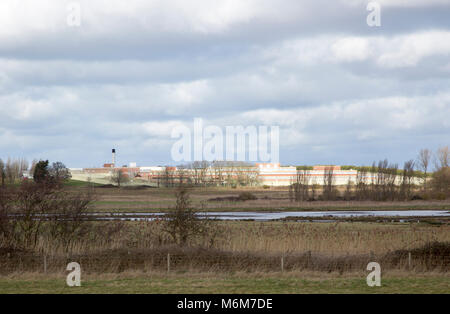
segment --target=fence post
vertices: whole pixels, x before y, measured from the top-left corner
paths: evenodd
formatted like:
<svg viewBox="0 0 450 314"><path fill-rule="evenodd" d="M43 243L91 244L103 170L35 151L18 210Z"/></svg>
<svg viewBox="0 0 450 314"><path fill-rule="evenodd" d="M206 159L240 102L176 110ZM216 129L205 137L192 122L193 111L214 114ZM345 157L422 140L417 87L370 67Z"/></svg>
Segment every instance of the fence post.
<svg viewBox="0 0 450 314"><path fill-rule="evenodd" d="M308 268L311 264L311 253L310 249L307 253L307 266Z"/></svg>
<svg viewBox="0 0 450 314"><path fill-rule="evenodd" d="M168 253L167 256L167 271L169 274L170 270L170 253Z"/></svg>
<svg viewBox="0 0 450 314"><path fill-rule="evenodd" d="M284 272L284 256L281 256L281 272Z"/></svg>
<svg viewBox="0 0 450 314"><path fill-rule="evenodd" d="M411 268L411 252L408 252L408 266L410 270Z"/></svg>
<svg viewBox="0 0 450 314"><path fill-rule="evenodd" d="M43 259L44 265L43 264L44 267L44 273L47 273L47 258L45 254L44 256L44 261Z"/></svg>

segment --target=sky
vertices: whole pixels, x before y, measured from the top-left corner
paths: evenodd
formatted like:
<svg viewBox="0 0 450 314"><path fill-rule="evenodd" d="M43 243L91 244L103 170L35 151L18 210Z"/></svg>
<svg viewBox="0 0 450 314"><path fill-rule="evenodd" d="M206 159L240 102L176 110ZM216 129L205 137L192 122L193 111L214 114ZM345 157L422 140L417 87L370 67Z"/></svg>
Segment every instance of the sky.
<svg viewBox="0 0 450 314"><path fill-rule="evenodd" d="M421 148L437 149L450 143L450 0L379 0L381 26L368 26L367 0L163 0L159 1L123 0L66 1L62 0L1 0L0 5L0 158L20 157L61 161L70 167L93 167L111 161L111 148L116 148L118 163L136 162L140 165L163 165L176 164L171 155L171 148L177 140L170 136L177 125L193 126L194 118L201 118L204 125L225 126L280 126L279 157L283 165L324 164L366 165L384 158L399 164L416 157Z"/></svg>

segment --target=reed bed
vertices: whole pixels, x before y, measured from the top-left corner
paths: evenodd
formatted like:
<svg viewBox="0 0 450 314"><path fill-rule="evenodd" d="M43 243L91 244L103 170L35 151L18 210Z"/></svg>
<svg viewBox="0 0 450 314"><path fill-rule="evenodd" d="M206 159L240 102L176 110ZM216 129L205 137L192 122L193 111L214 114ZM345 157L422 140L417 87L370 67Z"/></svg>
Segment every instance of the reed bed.
<svg viewBox="0 0 450 314"><path fill-rule="evenodd" d="M309 251L331 255L354 254L382 254L401 249L411 250L431 242L450 242L450 224L433 225L422 223L371 223L363 222L309 223L287 222L213 221L210 232L200 237L192 238L188 246L201 247L233 252L244 252L284 254ZM95 227L91 233L84 237L73 241L68 250L62 251L57 242L41 237L35 250L46 254L69 253L79 254L94 252L105 249L137 249L156 248L172 243L163 231L161 223L157 221L142 221L138 222L94 222Z"/></svg>
<svg viewBox="0 0 450 314"><path fill-rule="evenodd" d="M274 222L270 223L260 222L237 222L227 224L232 227L226 228L217 246L221 249L233 251L243 251L280 253L287 252L300 252L309 251L333 255L346 254L360 254L373 253L380 254L399 249L410 249L421 246L429 242L439 241L443 242L450 241L450 225L431 226L426 224L408 223L398 224L362 223L293 223Z"/></svg>
<svg viewBox="0 0 450 314"><path fill-rule="evenodd" d="M331 272L345 273L365 270L368 263L375 261L381 265L383 270L405 270L417 272L439 272L447 274L450 270L450 243L437 243L429 244L411 251L399 250L380 255L370 254L345 255L335 256L308 252L300 253L291 253L282 255L247 252L230 252L212 249L200 248L184 248L167 246L151 249L120 249L99 251L94 254L74 254L45 256L47 255L25 252L13 252L0 258L0 275L21 272L37 272L60 273L68 263L75 261L82 265L83 271L89 273L119 273L131 270L149 272L159 271L166 272L294 272L308 271Z"/></svg>
<svg viewBox="0 0 450 314"><path fill-rule="evenodd" d="M384 269L411 269L417 271L438 271L449 272L450 258L450 225L432 225L420 223L368 223L364 222L350 223L343 222L331 223L301 223L291 222L213 221L211 231L203 236L194 238L184 247L170 245L170 241L161 229L161 223L157 221L142 222L93 222L92 231L83 238L74 239L69 247L62 247L52 239L40 238L34 250L23 250L3 248L0 252L0 270L3 274L18 271L42 271L45 258L46 272L61 271L69 261L79 261L89 272L120 272L128 270L163 271L167 268L168 253L170 255L172 271L281 271L281 262L285 271L309 271L342 272L363 270L369 261L382 262Z"/></svg>

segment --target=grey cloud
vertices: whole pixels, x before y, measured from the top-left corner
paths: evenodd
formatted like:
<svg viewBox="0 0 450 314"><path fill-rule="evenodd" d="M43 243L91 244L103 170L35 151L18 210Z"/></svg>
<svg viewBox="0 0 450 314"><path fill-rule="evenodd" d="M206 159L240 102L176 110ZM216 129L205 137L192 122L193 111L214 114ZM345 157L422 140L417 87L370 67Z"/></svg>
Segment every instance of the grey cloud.
<svg viewBox="0 0 450 314"><path fill-rule="evenodd" d="M425 5L415 2L403 7L398 1L382 4L382 28L371 28L366 25L365 1L296 1L202 2L193 0L193 9L182 1L158 2L128 2L82 1L83 19L81 28L68 28L65 24L65 4L46 7L44 16L34 16L32 3L21 19L20 12L8 19L0 19L0 23L11 23L0 31L0 157L17 156L58 159L74 167L99 165L109 160L110 147L118 148L120 162L136 161L141 164L170 164L171 129L178 121L191 126L193 117L201 117L207 122L221 126L259 124L280 125L282 134L280 155L282 163L369 163L373 160L388 157L398 162L414 157L419 148L449 144L450 126L445 118L450 114L449 51L443 39L450 30L450 5L436 0ZM403 106L391 100L402 98Z"/></svg>

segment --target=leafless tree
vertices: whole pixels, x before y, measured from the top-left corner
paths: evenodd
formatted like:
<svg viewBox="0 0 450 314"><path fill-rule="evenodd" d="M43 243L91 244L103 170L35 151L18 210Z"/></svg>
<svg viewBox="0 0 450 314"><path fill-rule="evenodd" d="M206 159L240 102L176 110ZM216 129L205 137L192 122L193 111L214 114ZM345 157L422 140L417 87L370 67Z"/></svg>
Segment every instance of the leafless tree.
<svg viewBox="0 0 450 314"><path fill-rule="evenodd" d="M432 180L431 182L433 191L435 195L438 199L444 199L449 196L450 196L450 167L443 167L433 173Z"/></svg>
<svg viewBox="0 0 450 314"><path fill-rule="evenodd" d="M305 201L309 199L310 174L308 170L297 170L296 176L293 183L292 183L290 187L292 200L294 200L298 202L301 201Z"/></svg>
<svg viewBox="0 0 450 314"><path fill-rule="evenodd" d="M176 193L176 203L175 208L166 213L163 218L163 224L164 222L163 230L171 237L173 242L179 245L185 245L194 237L198 235L205 234L208 230L208 220L199 218L197 212L192 207L188 191L182 187Z"/></svg>
<svg viewBox="0 0 450 314"><path fill-rule="evenodd" d="M448 146L438 148L434 161L436 170L433 174L432 183L434 193L438 198L443 199L450 195L450 152Z"/></svg>
<svg viewBox="0 0 450 314"><path fill-rule="evenodd" d="M28 163L25 159L21 158L16 159L10 158L8 158L6 163L4 167L5 177L10 184L11 182L11 184L15 182L22 177L24 170L25 172L28 168Z"/></svg>
<svg viewBox="0 0 450 314"><path fill-rule="evenodd" d="M11 188L3 184L0 188L0 246L7 247L11 247L15 246L15 241L14 232L16 229L16 220L12 219L11 215L13 214L14 210L15 194L11 193Z"/></svg>
<svg viewBox="0 0 450 314"><path fill-rule="evenodd" d="M2 159L0 159L0 176L1 186L4 187L5 185L6 174L5 165Z"/></svg>
<svg viewBox="0 0 450 314"><path fill-rule="evenodd" d="M319 186L315 177L311 178L311 195L310 199L315 200L317 195L317 191L319 190Z"/></svg>
<svg viewBox="0 0 450 314"><path fill-rule="evenodd" d="M188 169L183 165L180 165L176 167L175 180L178 186L180 187L184 186L188 186L190 183L190 178Z"/></svg>
<svg viewBox="0 0 450 314"><path fill-rule="evenodd" d="M388 160L386 158L385 160L379 161L377 169L376 193L376 200L381 201L383 201L387 199L387 191L386 187L387 187Z"/></svg>
<svg viewBox="0 0 450 314"><path fill-rule="evenodd" d="M420 170L423 171L423 184L424 190L426 193L427 189L427 173L432 154L431 150L427 149L421 149L418 156L418 165Z"/></svg>
<svg viewBox="0 0 450 314"><path fill-rule="evenodd" d="M54 162L50 168L49 171L50 176L56 181L56 182L61 183L70 179L71 175L69 169L61 162Z"/></svg>
<svg viewBox="0 0 450 314"><path fill-rule="evenodd" d="M5 171L6 177L8 181L10 184L14 183L14 182L16 178L16 172L14 163L12 159L8 157L5 167Z"/></svg>
<svg viewBox="0 0 450 314"><path fill-rule="evenodd" d="M13 186L0 187L0 237L3 241L3 245L18 248L32 249L36 247L39 238L48 236L51 240L63 244L65 248L78 235L81 228L85 224L84 215L87 210L89 205L93 198L91 193L83 191L78 192L68 191L61 186L51 181L37 183L30 181L23 181L19 187Z"/></svg>
<svg viewBox="0 0 450 314"><path fill-rule="evenodd" d="M398 164L390 164L388 168L386 169L385 180L386 187L384 190L385 192L384 199L389 199L393 202L397 197L397 186L398 168Z"/></svg>
<svg viewBox="0 0 450 314"><path fill-rule="evenodd" d="M217 186L225 184L224 183L224 178L223 171L224 173L223 166L223 162L219 161L213 161L211 164L211 169L212 183Z"/></svg>
<svg viewBox="0 0 450 314"><path fill-rule="evenodd" d="M360 201L365 200L368 198L368 192L367 175L367 171L365 167L363 167L357 172L356 183L356 199Z"/></svg>
<svg viewBox="0 0 450 314"><path fill-rule="evenodd" d="M414 166L415 164L413 160L410 160L405 162L402 175L401 191L401 195L402 199L406 200L410 200L412 195L412 190L414 175Z"/></svg>
<svg viewBox="0 0 450 314"><path fill-rule="evenodd" d="M48 231L51 239L56 239L65 251L69 250L71 244L88 233L90 225L86 220L85 214L88 212L90 205L95 198L92 186L83 191L75 193L62 189L55 190L56 197L52 198L53 202L52 206L47 209L48 219Z"/></svg>
<svg viewBox="0 0 450 314"><path fill-rule="evenodd" d="M34 174L35 168L37 164L39 161L37 159L33 159L33 161L32 162L29 170L30 174Z"/></svg>
<svg viewBox="0 0 450 314"><path fill-rule="evenodd" d="M120 189L121 184L123 184L129 182L129 177L120 169L113 169L112 172L110 180L113 183L117 184Z"/></svg>
<svg viewBox="0 0 450 314"><path fill-rule="evenodd" d="M353 183L349 178L346 185L346 188L344 192L344 196L343 197L345 201L349 201L352 200L353 196Z"/></svg>
<svg viewBox="0 0 450 314"><path fill-rule="evenodd" d="M444 146L446 147L440 147L437 152L435 156L435 166L436 170L437 170L448 167L450 166L450 151L448 146Z"/></svg>
<svg viewBox="0 0 450 314"><path fill-rule="evenodd" d="M325 167L323 179L323 191L322 196L324 200L335 200L336 196L335 186L334 173L334 168L335 167L331 166L329 167Z"/></svg>
<svg viewBox="0 0 450 314"><path fill-rule="evenodd" d="M176 172L176 167L166 166L164 169L163 174L162 172L161 180L164 187L174 187L175 185L177 170Z"/></svg>

